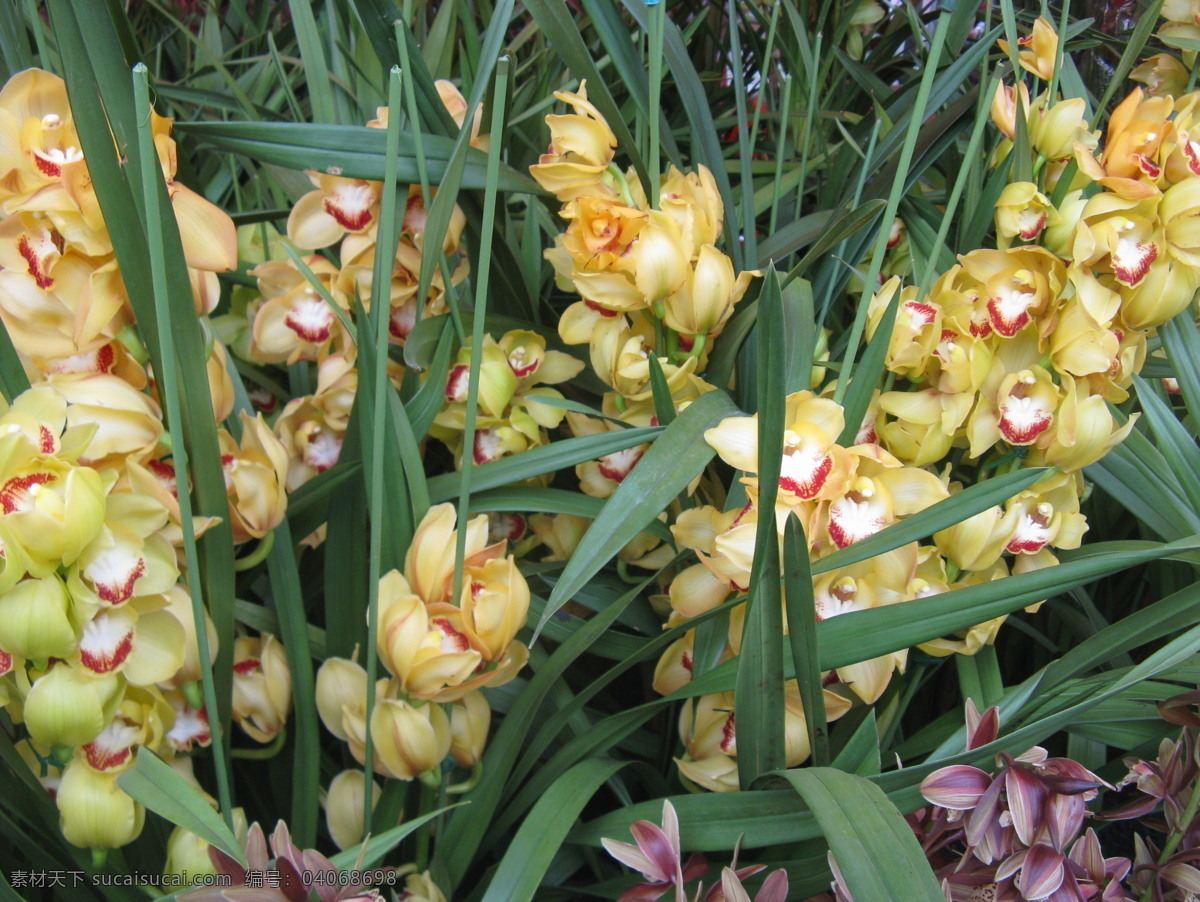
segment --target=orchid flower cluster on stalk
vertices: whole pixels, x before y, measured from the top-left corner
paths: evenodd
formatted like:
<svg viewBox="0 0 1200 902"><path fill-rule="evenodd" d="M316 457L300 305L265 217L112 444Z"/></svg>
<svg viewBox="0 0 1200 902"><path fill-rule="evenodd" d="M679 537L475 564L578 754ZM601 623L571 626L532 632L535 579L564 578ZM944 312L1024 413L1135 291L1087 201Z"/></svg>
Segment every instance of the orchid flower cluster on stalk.
<svg viewBox="0 0 1200 902"><path fill-rule="evenodd" d="M149 368L60 77L33 68L15 75L0 91L0 313L32 386L0 414L0 556L0 700L23 737L16 748L58 804L63 835L74 845L105 851L136 839L143 826L144 809L115 784L143 747L170 761L190 779L189 751L210 744L209 716L199 687L202 669L185 559L177 480L155 375ZM262 540L285 516L288 454L261 417L240 413L240 439L222 428L218 432L234 543ZM206 317L221 295L216 275L237 266L236 230L226 213L175 180L176 152L169 119L152 116L154 142L187 259L197 315ZM286 653L276 638L266 633L238 638L234 651L233 718L255 742L270 743L283 729L292 703ZM214 338L207 366L213 419L224 422L233 413L234 399L224 344ZM214 521L196 517L194 531L201 535ZM216 656L216 634L208 622L208 651Z"/></svg>

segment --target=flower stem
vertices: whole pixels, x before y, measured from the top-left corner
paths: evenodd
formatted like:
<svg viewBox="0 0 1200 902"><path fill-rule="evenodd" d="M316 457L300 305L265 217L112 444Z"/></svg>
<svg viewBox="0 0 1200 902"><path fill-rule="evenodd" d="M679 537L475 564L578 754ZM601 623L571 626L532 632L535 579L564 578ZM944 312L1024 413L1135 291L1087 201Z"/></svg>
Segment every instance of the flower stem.
<svg viewBox="0 0 1200 902"><path fill-rule="evenodd" d="M270 744L260 748L250 749L231 749L230 754L231 758L246 760L268 760L276 756L282 750L287 738L287 730L280 730Z"/></svg>
<svg viewBox="0 0 1200 902"><path fill-rule="evenodd" d="M252 552L245 557L236 559L234 563L234 569L239 572L249 570L266 559L273 547L275 535L273 530L264 535Z"/></svg>

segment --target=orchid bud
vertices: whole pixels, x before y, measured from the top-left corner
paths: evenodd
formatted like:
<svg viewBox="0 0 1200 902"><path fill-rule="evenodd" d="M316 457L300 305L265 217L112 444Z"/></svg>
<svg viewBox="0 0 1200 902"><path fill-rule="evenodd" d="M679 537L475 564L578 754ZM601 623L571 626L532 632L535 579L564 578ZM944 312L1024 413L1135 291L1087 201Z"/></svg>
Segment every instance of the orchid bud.
<svg viewBox="0 0 1200 902"><path fill-rule="evenodd" d="M210 842L181 827L175 827L167 841L167 852L164 870L165 875L177 877L189 883L197 883L199 878L217 873L209 853ZM233 814L235 836L242 842L247 832L246 814L242 808L234 808Z"/></svg>
<svg viewBox="0 0 1200 902"><path fill-rule="evenodd" d="M450 714L451 743L450 754L459 766L472 767L481 760L487 739L491 716L491 709L486 699L480 691L476 690L467 693L452 703Z"/></svg>
<svg viewBox="0 0 1200 902"><path fill-rule="evenodd" d="M433 881L429 871L410 874L406 877L405 888L402 898L407 902L446 902L446 898Z"/></svg>
<svg viewBox="0 0 1200 902"><path fill-rule="evenodd" d="M384 776L408 781L440 766L451 749L451 733L449 721L439 704L426 703L417 708L403 700L383 699L378 701L372 713L370 728L376 752L375 770Z"/></svg>
<svg viewBox="0 0 1200 902"><path fill-rule="evenodd" d="M364 707L367 693L367 675L365 670L354 661L340 658L328 658L321 666L316 677L315 698L318 712L327 729L339 739L346 740L347 735L343 725L343 710L348 707L352 710Z"/></svg>
<svg viewBox="0 0 1200 902"><path fill-rule="evenodd" d="M345 850L360 843L363 835L365 790L365 776L362 770L349 769L343 771L334 777L330 784L325 798L326 824L330 834L339 850ZM378 784L372 779L372 810L383 792Z"/></svg>
<svg viewBox="0 0 1200 902"><path fill-rule="evenodd" d="M94 771L81 759L75 759L65 768L55 799L60 815L60 827L65 838L72 844L83 848L102 849L118 848L131 842L140 835L144 821L144 808L117 786L116 775Z"/></svg>
<svg viewBox="0 0 1200 902"><path fill-rule="evenodd" d="M679 289L687 275L689 255L684 249L679 228L671 217L660 211L649 211L647 220L631 250L635 266L635 282L638 290L649 304L664 298Z"/></svg>
<svg viewBox="0 0 1200 902"><path fill-rule="evenodd" d="M19 656L37 661L45 661L51 658L69 658L76 647L78 639L70 618L70 600L62 580L55 575L44 579L25 579L0 597L0 647Z"/></svg>

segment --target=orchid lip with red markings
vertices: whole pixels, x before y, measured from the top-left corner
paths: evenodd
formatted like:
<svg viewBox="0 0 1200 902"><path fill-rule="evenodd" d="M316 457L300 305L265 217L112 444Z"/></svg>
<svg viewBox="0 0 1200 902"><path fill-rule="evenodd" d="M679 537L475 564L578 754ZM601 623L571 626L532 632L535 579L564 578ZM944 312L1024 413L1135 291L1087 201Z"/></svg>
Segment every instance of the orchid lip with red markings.
<svg viewBox="0 0 1200 902"><path fill-rule="evenodd" d="M372 208L374 201L374 190L367 182L353 181L342 185L323 199L323 206L326 212L348 231L355 232L362 230L373 221Z"/></svg>
<svg viewBox="0 0 1200 902"><path fill-rule="evenodd" d="M284 323L303 340L313 344L323 343L331 337L334 320L334 314L323 300L309 293L291 302Z"/></svg>
<svg viewBox="0 0 1200 902"><path fill-rule="evenodd" d="M136 618L119 611L103 612L92 619L83 629L79 645L81 662L86 669L97 674L113 673L124 664L133 648Z"/></svg>

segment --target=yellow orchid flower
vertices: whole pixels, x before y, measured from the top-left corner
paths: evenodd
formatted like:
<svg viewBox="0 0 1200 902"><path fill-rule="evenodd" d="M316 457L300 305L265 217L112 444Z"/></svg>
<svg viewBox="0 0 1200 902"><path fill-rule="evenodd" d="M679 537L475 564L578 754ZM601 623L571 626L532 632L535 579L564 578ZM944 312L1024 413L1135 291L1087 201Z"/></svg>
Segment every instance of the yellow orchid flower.
<svg viewBox="0 0 1200 902"><path fill-rule="evenodd" d="M378 700L371 717L370 729L376 753L375 772L392 779L411 780L440 765L450 751L452 735L448 718L440 705L428 703L415 707L404 700L386 697ZM359 744L352 738L350 748L357 759L364 757L356 753Z"/></svg>
<svg viewBox="0 0 1200 902"><path fill-rule="evenodd" d="M315 189L302 196L293 206L288 218L287 237L298 247L308 250L323 248L335 243L348 233L360 233L374 224L377 218L382 185L378 182L350 178L314 171L305 171Z"/></svg>
<svg viewBox="0 0 1200 902"><path fill-rule="evenodd" d="M288 454L280 441L268 427L261 414L253 418L243 411L240 415L243 431L240 445L224 429L217 431L229 503L230 522L233 528L233 540L236 544L263 537L281 522L286 512L287 498L285 489L289 468Z"/></svg>
<svg viewBox="0 0 1200 902"><path fill-rule="evenodd" d="M555 98L570 105L575 112L545 117L551 137L547 152L539 157L538 163L530 168L531 175L545 189L554 193L562 203L583 195L612 196L616 193L604 182L604 176L613 159L617 141L603 116L587 98L586 81L582 81L577 92L555 91Z"/></svg>
<svg viewBox="0 0 1200 902"><path fill-rule="evenodd" d="M284 648L273 635L265 633L258 637L242 637L236 640L234 650L232 711L234 719L247 735L259 743L269 743L285 725L292 703L291 677Z"/></svg>
<svg viewBox="0 0 1200 902"><path fill-rule="evenodd" d="M1013 182L1005 187L996 203L996 213L995 217L999 249L1006 249L1015 237L1028 242L1036 239L1046 225L1048 211L1051 206L1049 199L1037 189L1036 185L1030 182Z"/></svg>
<svg viewBox="0 0 1200 902"><path fill-rule="evenodd" d="M1018 61L1022 68L1044 81L1050 81L1053 76L1059 39L1053 27L1046 19L1039 17L1034 23L1030 34L1017 40L1021 48L1018 53ZM1003 39L996 42L1004 53L1010 53L1010 44Z"/></svg>
<svg viewBox="0 0 1200 902"><path fill-rule="evenodd" d="M336 349L344 350L351 340L332 309L290 261L269 261L250 271L258 280L260 290L266 300L256 313L253 326L252 357L262 362L286 362L290 364L303 360L317 361ZM313 255L304 260L343 310L349 311L349 301L336 287L338 269L323 257Z"/></svg>

